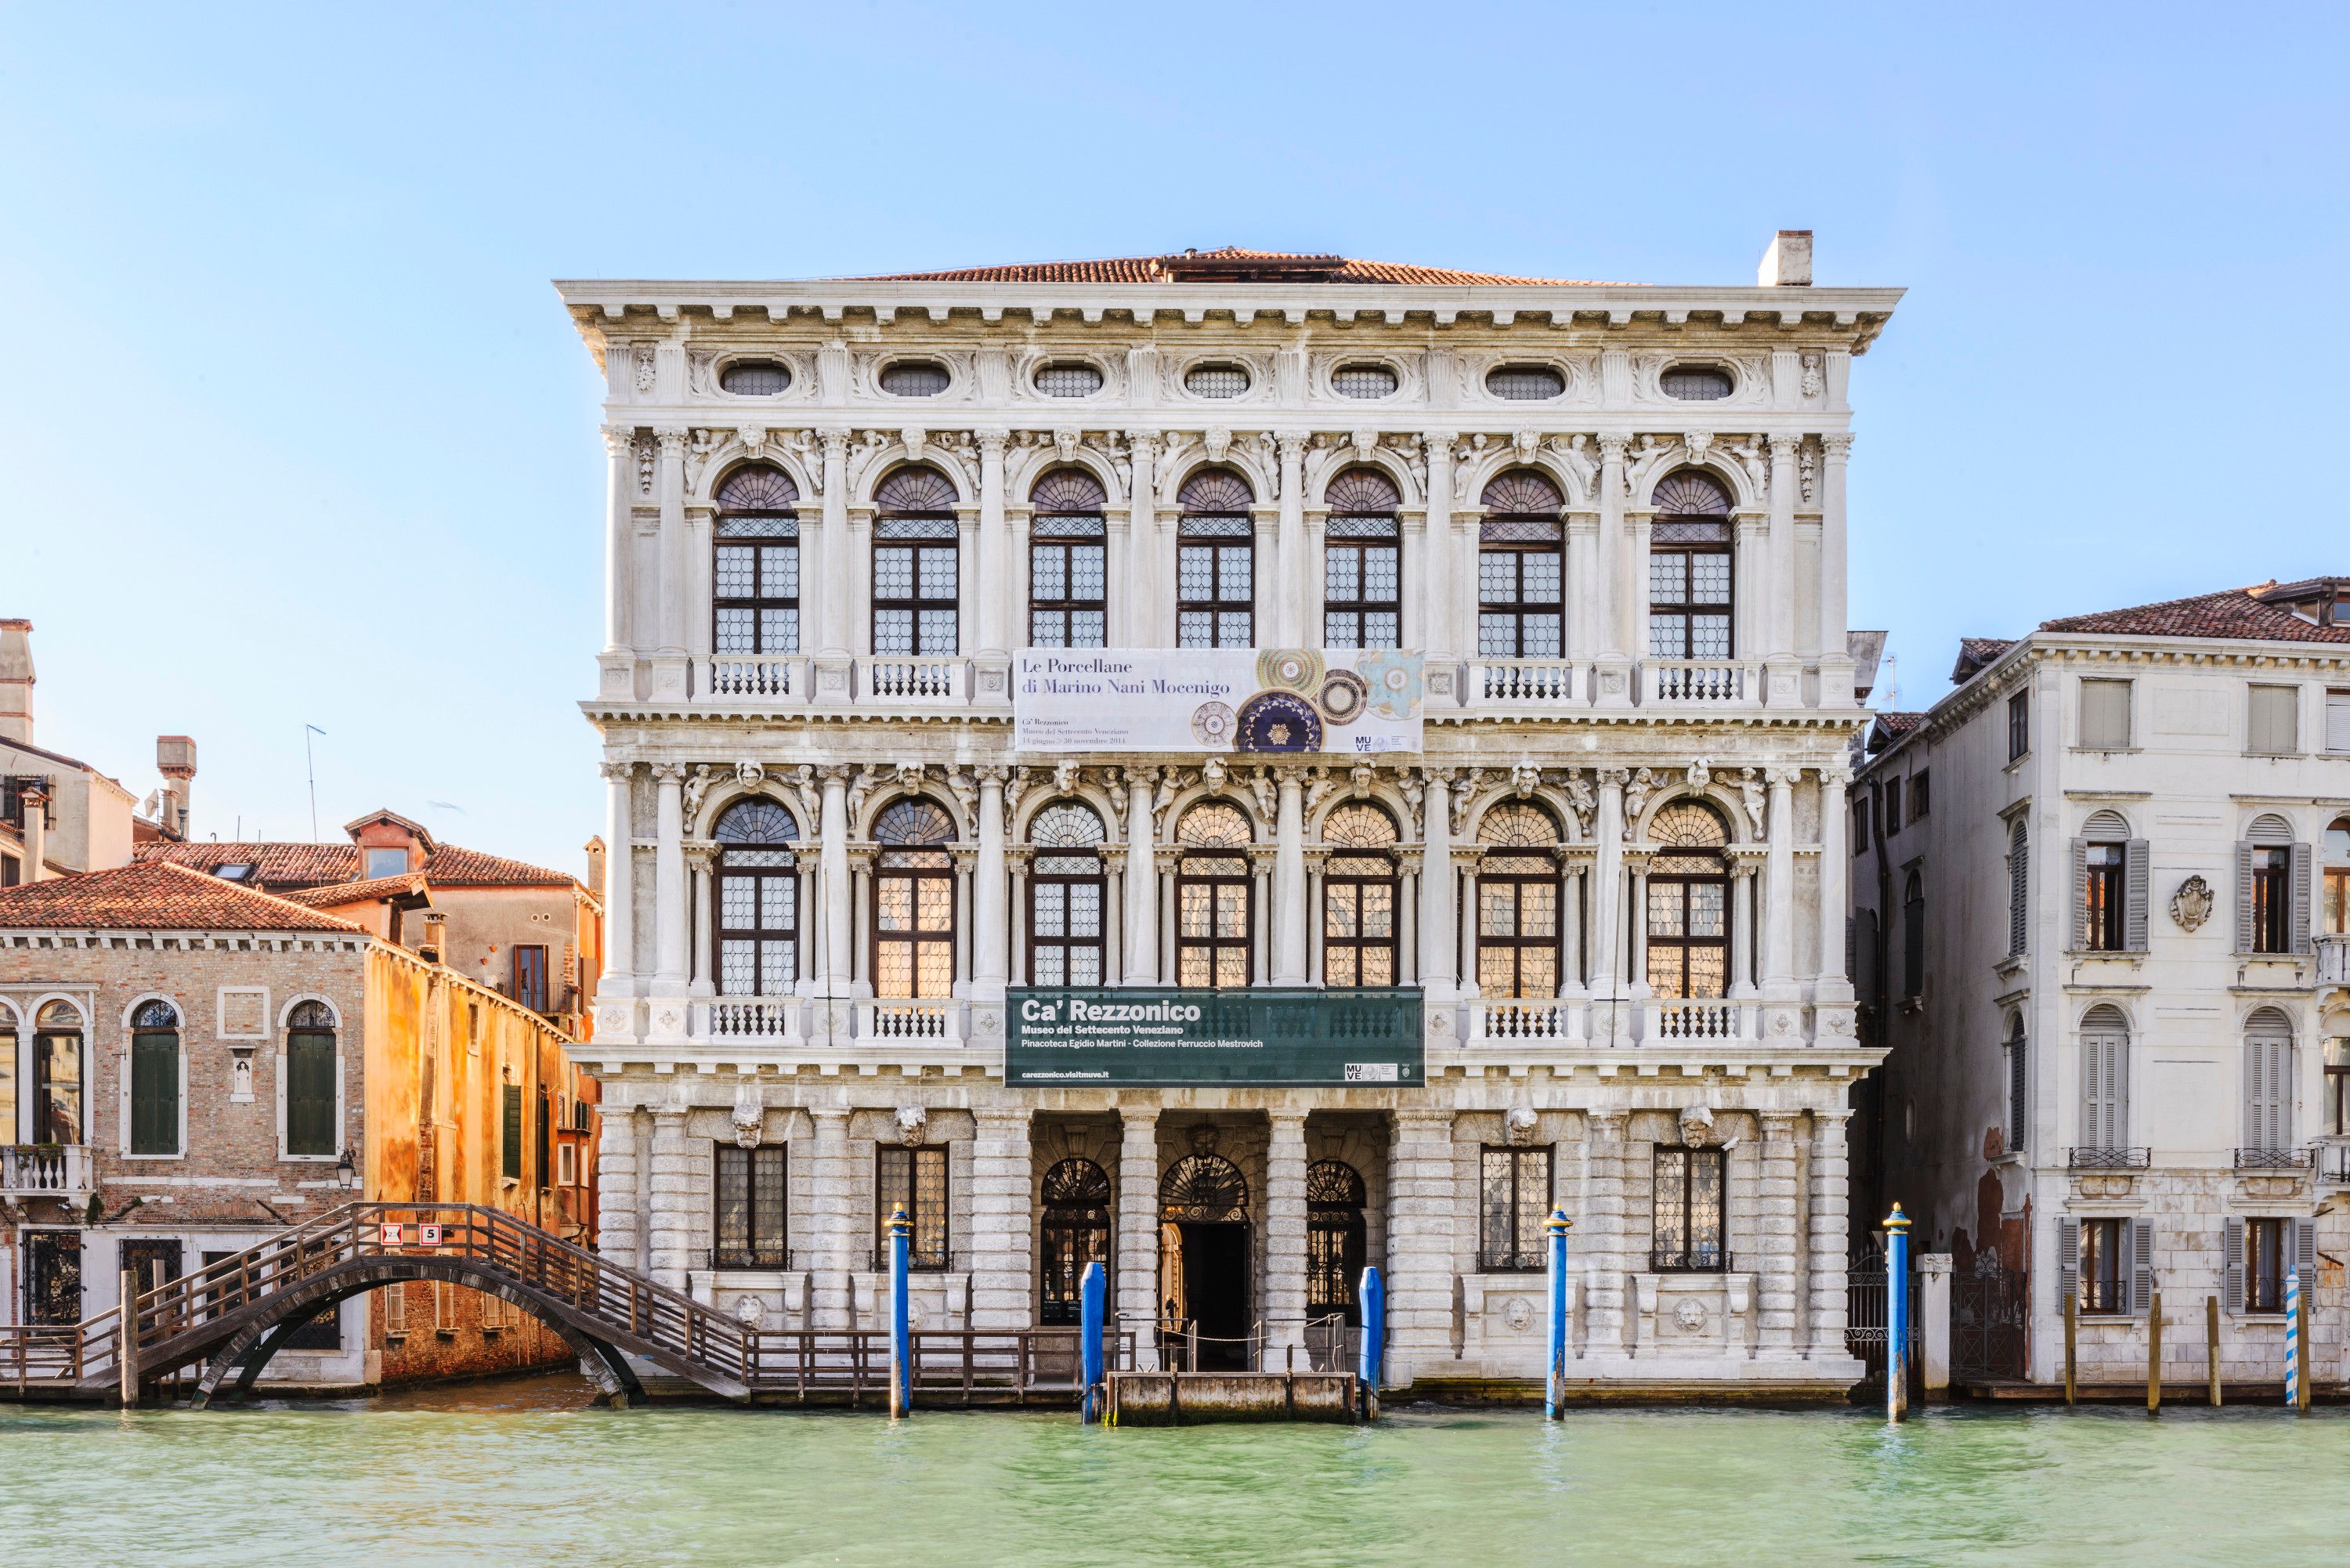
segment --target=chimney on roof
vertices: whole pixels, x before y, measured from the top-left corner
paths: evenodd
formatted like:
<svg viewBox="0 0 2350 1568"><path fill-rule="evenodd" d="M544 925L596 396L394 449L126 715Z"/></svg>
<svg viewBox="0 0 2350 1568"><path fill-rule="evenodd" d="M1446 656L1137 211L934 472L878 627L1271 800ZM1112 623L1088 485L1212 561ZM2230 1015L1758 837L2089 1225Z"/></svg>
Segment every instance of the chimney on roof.
<svg viewBox="0 0 2350 1568"><path fill-rule="evenodd" d="M35 672L29 644L32 623L26 618L0 619L0 739L30 744L33 741L33 691Z"/></svg>
<svg viewBox="0 0 2350 1568"><path fill-rule="evenodd" d="M156 764L165 780L158 822L165 832L184 841L188 836L192 794L191 783L196 772L196 746L192 737L182 735L161 735L156 741Z"/></svg>
<svg viewBox="0 0 2350 1568"><path fill-rule="evenodd" d="M604 898L607 860L607 848L600 836L592 836L584 846L588 867L587 884L590 891L599 901Z"/></svg>
<svg viewBox="0 0 2350 1568"><path fill-rule="evenodd" d="M1758 269L1758 285L1762 286L1810 286L1813 282L1813 232L1808 230L1783 231L1778 232L1764 254Z"/></svg>
<svg viewBox="0 0 2350 1568"><path fill-rule="evenodd" d="M423 937L418 950L419 955L428 961L437 963L442 961L445 950L445 914L436 910L428 910L422 914Z"/></svg>
<svg viewBox="0 0 2350 1568"><path fill-rule="evenodd" d="M20 791L22 840L25 852L24 879L29 883L45 879L46 836L49 790L47 778L36 778L25 781Z"/></svg>

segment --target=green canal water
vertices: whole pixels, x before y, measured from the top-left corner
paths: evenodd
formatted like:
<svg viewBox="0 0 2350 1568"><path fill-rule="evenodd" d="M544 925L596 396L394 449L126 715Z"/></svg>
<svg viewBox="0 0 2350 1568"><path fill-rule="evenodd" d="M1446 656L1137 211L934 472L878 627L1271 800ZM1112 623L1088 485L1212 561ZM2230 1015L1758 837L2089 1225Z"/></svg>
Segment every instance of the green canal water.
<svg viewBox="0 0 2350 1568"><path fill-rule="evenodd" d="M1195 1564L1934 1564L2254 1565L2340 1563L2350 1546L2350 1411L2204 1410L1934 1408L1898 1430L1863 1411L1668 1410L1583 1412L1550 1428L1523 1412L1395 1409L1377 1427L1087 1430L1065 1415L928 1413L895 1428L877 1417L690 1407L591 1409L567 1377L423 1393L369 1402L276 1405L208 1412L0 1408L0 1562L88 1564L484 1563Z"/></svg>

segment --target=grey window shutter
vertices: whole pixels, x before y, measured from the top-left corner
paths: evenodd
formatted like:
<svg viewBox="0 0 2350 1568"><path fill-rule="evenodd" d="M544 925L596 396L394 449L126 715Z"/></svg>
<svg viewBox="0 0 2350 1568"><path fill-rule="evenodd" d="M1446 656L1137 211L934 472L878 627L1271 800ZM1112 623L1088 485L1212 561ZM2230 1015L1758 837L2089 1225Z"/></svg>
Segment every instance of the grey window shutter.
<svg viewBox="0 0 2350 1568"><path fill-rule="evenodd" d="M2292 950L2295 954L2306 955L2312 951L2311 910L2313 874L2313 846L2307 843L2294 843L2291 850L2291 919Z"/></svg>
<svg viewBox="0 0 2350 1568"><path fill-rule="evenodd" d="M2127 1036L2117 1031L2101 1029L2085 1033L2082 1044L2083 1061L2081 1143L2088 1148L2122 1147L2127 1137L2126 1090Z"/></svg>
<svg viewBox="0 0 2350 1568"><path fill-rule="evenodd" d="M2071 934L2069 950L2081 951L2087 950L2086 860L2087 840L2074 837L2070 846L2072 874Z"/></svg>
<svg viewBox="0 0 2350 1568"><path fill-rule="evenodd" d="M2009 1111L2010 1120L2009 1150L2018 1152L2026 1147L2027 1045L2024 1038L2018 1036L2009 1042Z"/></svg>
<svg viewBox="0 0 2350 1568"><path fill-rule="evenodd" d="M2301 1217L2292 1220L2292 1238L2293 1251L2290 1262L2299 1272L2302 1289L2305 1293L2314 1287L2315 1279L2314 1219L2310 1217Z"/></svg>
<svg viewBox="0 0 2350 1568"><path fill-rule="evenodd" d="M2254 1034L2245 1041L2246 1083L2246 1148L2272 1151L2287 1148L2290 1139L2290 1040L2269 1034Z"/></svg>
<svg viewBox="0 0 2350 1568"><path fill-rule="evenodd" d="M2126 842L2126 950L2143 953L2148 950L2148 906L2149 844L2146 839L2131 839Z"/></svg>
<svg viewBox="0 0 2350 1568"><path fill-rule="evenodd" d="M2077 1296L2080 1245L2080 1221L2074 1218L2064 1218L2059 1220L2058 1298L2055 1308L2061 1314L2065 1303Z"/></svg>
<svg viewBox="0 0 2350 1568"><path fill-rule="evenodd" d="M2151 1219L2140 1218L2129 1222L2127 1229L2130 1246L2131 1288L2131 1310L2136 1315L2146 1316L2149 1314L2154 1288L2152 1257L2153 1222Z"/></svg>
<svg viewBox="0 0 2350 1568"><path fill-rule="evenodd" d="M2084 1147L2102 1147L2102 1107L2104 1096L2103 1072L2104 1054L2100 1038L2093 1034L2083 1038L2081 1049L2080 1115L2078 1138Z"/></svg>
<svg viewBox="0 0 2350 1568"><path fill-rule="evenodd" d="M2011 956L2022 955L2027 950L2029 922L2028 891L2029 888L2028 834L2023 825L2018 822L2012 830L2010 858L2010 919L2009 951Z"/></svg>
<svg viewBox="0 0 2350 1568"><path fill-rule="evenodd" d="M2239 841L2236 852L2236 893L2237 953L2249 954L2254 950L2255 936L2252 877L2253 846L2249 841Z"/></svg>
<svg viewBox="0 0 2350 1568"><path fill-rule="evenodd" d="M2325 747L2331 753L2350 753L2350 691L2329 691L2326 701L2325 732Z"/></svg>
<svg viewBox="0 0 2350 1568"><path fill-rule="evenodd" d="M2244 1300L2244 1258L2245 1234L2244 1220L2239 1217L2226 1217L2223 1221L2223 1303L2225 1311L2231 1314L2242 1314Z"/></svg>

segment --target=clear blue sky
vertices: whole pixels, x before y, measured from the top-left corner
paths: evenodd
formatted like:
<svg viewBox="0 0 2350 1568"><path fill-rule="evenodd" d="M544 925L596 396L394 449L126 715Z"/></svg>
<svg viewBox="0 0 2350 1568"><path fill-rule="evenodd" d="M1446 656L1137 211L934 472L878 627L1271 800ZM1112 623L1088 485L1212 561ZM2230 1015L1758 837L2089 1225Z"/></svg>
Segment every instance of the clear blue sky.
<svg viewBox="0 0 2350 1568"><path fill-rule="evenodd" d="M1906 706L1935 696L1961 633L2012 633L2043 618L2350 566L2336 477L2345 357L2344 18L2340 8L1978 6L1946 23L1914 6L1161 5L130 8L21 5L0 11L0 278L13 307L0 380L0 613L35 619L42 740L151 789L154 733L199 738L198 831L307 836L302 726L316 722L321 827L388 805L463 843L569 867L599 819L593 733L577 713L600 631L598 384L546 281L555 276L785 277L1243 244L1508 272L1674 283L1747 282L1773 229L1814 228L1821 282L1908 286L1908 301L1854 378L1853 621L1891 628Z"/></svg>

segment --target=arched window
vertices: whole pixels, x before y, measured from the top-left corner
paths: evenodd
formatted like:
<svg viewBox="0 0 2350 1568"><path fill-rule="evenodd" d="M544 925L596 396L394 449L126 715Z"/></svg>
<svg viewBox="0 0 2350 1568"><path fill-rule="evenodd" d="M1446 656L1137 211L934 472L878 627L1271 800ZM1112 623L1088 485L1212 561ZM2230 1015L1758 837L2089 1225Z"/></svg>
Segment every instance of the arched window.
<svg viewBox="0 0 2350 1568"><path fill-rule="evenodd" d="M84 1020L78 1010L67 1002L53 1001L42 1006L36 1017L34 1078L34 1142L78 1146L88 1142L83 1055Z"/></svg>
<svg viewBox="0 0 2350 1568"><path fill-rule="evenodd" d="M168 1001L155 999L140 1003L131 1018L130 1059L130 1153L134 1155L175 1155L181 1152L180 1124L181 1078L181 1020L179 1011Z"/></svg>
<svg viewBox="0 0 2350 1568"><path fill-rule="evenodd" d="M1323 881L1325 914L1324 984L1335 987L1389 986L1397 983L1398 953L1396 916L1399 881L1393 849L1399 837L1394 820L1378 805L1352 802L1335 808L1322 825L1322 840L1330 848Z"/></svg>
<svg viewBox="0 0 2350 1568"><path fill-rule="evenodd" d="M1732 621L1733 590L1730 494L1718 481L1700 471L1682 470L1663 479L1654 492L1649 564L1651 657L1670 659L1721 659L1734 657Z"/></svg>
<svg viewBox="0 0 2350 1568"><path fill-rule="evenodd" d="M957 652L959 582L956 497L952 485L936 470L918 466L900 469L884 480L876 493L873 553L873 651L878 655L941 656Z"/></svg>
<svg viewBox="0 0 2350 1568"><path fill-rule="evenodd" d="M718 489L714 538L713 651L720 655L789 653L798 651L800 589L796 486L785 472L771 465L755 463L735 470Z"/></svg>
<svg viewBox="0 0 2350 1568"><path fill-rule="evenodd" d="M2284 817L2269 813L2252 821L2245 843L2240 846L2239 893L2240 951L2251 954L2282 955L2299 950L2298 935L2306 930L2305 913L2296 920L2299 905L2296 869L2307 873L2307 848L2293 842L2292 826Z"/></svg>
<svg viewBox="0 0 2350 1568"><path fill-rule="evenodd" d="M2324 930L2336 935L2350 933L2350 815L2335 819L2325 832L2324 843Z"/></svg>
<svg viewBox="0 0 2350 1568"><path fill-rule="evenodd" d="M1179 1159L1163 1176L1159 1187L1160 1218L1163 1223L1223 1224L1247 1222L1248 1189L1244 1176L1230 1160L1212 1153L1195 1153Z"/></svg>
<svg viewBox="0 0 2350 1568"><path fill-rule="evenodd" d="M1308 1317L1340 1315L1348 1326L1360 1325L1357 1283L1366 1262L1366 1186L1360 1174L1345 1161L1327 1159L1309 1163L1305 1178L1308 1211Z"/></svg>
<svg viewBox="0 0 2350 1568"><path fill-rule="evenodd" d="M1110 1270L1112 1184L1101 1167L1087 1159L1071 1157L1049 1167L1042 1181L1042 1284L1041 1322L1048 1326L1080 1323L1082 1315L1081 1282L1087 1263L1101 1262L1106 1273Z"/></svg>
<svg viewBox="0 0 2350 1568"><path fill-rule="evenodd" d="M2008 859L2010 907L2009 911L2009 954L2020 957L2027 949L2030 926L2028 831L2025 823L2019 819L2012 825Z"/></svg>
<svg viewBox="0 0 2350 1568"><path fill-rule="evenodd" d="M1064 468L1045 475L1032 490L1030 645L1036 648L1099 648L1106 645L1106 492L1097 479L1085 470Z"/></svg>
<svg viewBox="0 0 2350 1568"><path fill-rule="evenodd" d="M1726 857L1727 833L1721 817L1711 806L1695 800L1680 800L1665 805L1654 818L1648 836L1660 847L1650 862L1648 877L1647 979L1653 993L1659 998L1716 999L1726 995L1730 943L1729 881Z"/></svg>
<svg viewBox="0 0 2350 1568"><path fill-rule="evenodd" d="M2084 825L2076 876L2078 897L2076 940L2082 951L2118 952L2127 950L2128 825L2116 812L2102 810L2093 814Z"/></svg>
<svg viewBox="0 0 2350 1568"><path fill-rule="evenodd" d="M794 845L800 834L792 814L775 800L754 796L733 805L720 817L712 835L718 846L715 880L719 992L723 995L783 997L793 994L799 974L800 881Z"/></svg>
<svg viewBox="0 0 2350 1568"><path fill-rule="evenodd" d="M1922 997L1925 976L1925 899L1920 871L1911 870L1905 882L1902 909L1904 952L1903 997L1908 1000Z"/></svg>
<svg viewBox="0 0 2350 1568"><path fill-rule="evenodd" d="M1484 998L1553 998L1558 993L1560 975L1559 869L1555 853L1561 838L1555 823L1544 809L1530 803L1511 801L1492 806L1480 822L1477 838L1485 850L1478 872L1478 984Z"/></svg>
<svg viewBox="0 0 2350 1568"><path fill-rule="evenodd" d="M1563 495L1546 475L1519 469L1498 476L1484 488L1479 562L1479 653L1487 658L1557 659L1563 654Z"/></svg>
<svg viewBox="0 0 2350 1568"><path fill-rule="evenodd" d="M872 834L880 849L874 877L874 984L876 996L893 999L942 999L952 995L955 950L955 887L951 854L941 846L955 840L953 822L937 802L907 796L882 811Z"/></svg>
<svg viewBox="0 0 2350 1568"><path fill-rule="evenodd" d="M1045 805L1030 822L1029 836L1035 854L1028 882L1029 983L1038 986L1098 986L1107 982L1106 924L1107 882L1099 848L1107 837L1101 819L1090 807L1071 800Z"/></svg>
<svg viewBox="0 0 2350 1568"><path fill-rule="evenodd" d="M1395 649L1400 642L1399 542L1401 497L1392 481L1376 468L1357 467L1339 474L1325 491L1329 514L1326 523L1325 646L1344 649Z"/></svg>
<svg viewBox="0 0 2350 1568"><path fill-rule="evenodd" d="M1222 469L1206 469L1187 479L1180 492L1177 628L1180 648L1246 648L1253 646L1253 492L1237 473Z"/></svg>
<svg viewBox="0 0 2350 1568"><path fill-rule="evenodd" d="M2008 1153L2019 1152L2026 1147L2028 1077L2028 1059L2024 1019L2020 1010L2011 1013L2007 1029L2006 1057L2008 1093L2008 1112L2005 1147Z"/></svg>
<svg viewBox="0 0 2350 1568"><path fill-rule="evenodd" d="M2128 1163L2129 1112L2129 1034L2126 1021L2116 1008L2102 1004L2089 1009L2081 1023L2081 1148L2074 1153L2072 1163L2089 1166L2125 1166Z"/></svg>
<svg viewBox="0 0 2350 1568"><path fill-rule="evenodd" d="M288 1017L284 1084L285 1149L287 1158L334 1158L342 1149L338 1111L338 1087L336 1028L333 1012L322 1002L308 1000L296 1005Z"/></svg>
<svg viewBox="0 0 2350 1568"><path fill-rule="evenodd" d="M2293 1027L2285 1014L2274 1007L2263 1007L2251 1012L2245 1024L2245 1152L2237 1161L2240 1166L2282 1165L2297 1161L2293 1135Z"/></svg>
<svg viewBox="0 0 2350 1568"><path fill-rule="evenodd" d="M1253 884L1247 852L1253 836L1248 819L1236 806L1222 801L1207 801L1194 806L1183 816L1177 834L1182 852L1177 868L1178 928L1176 937L1177 984L1186 987L1243 988L1253 982Z"/></svg>

